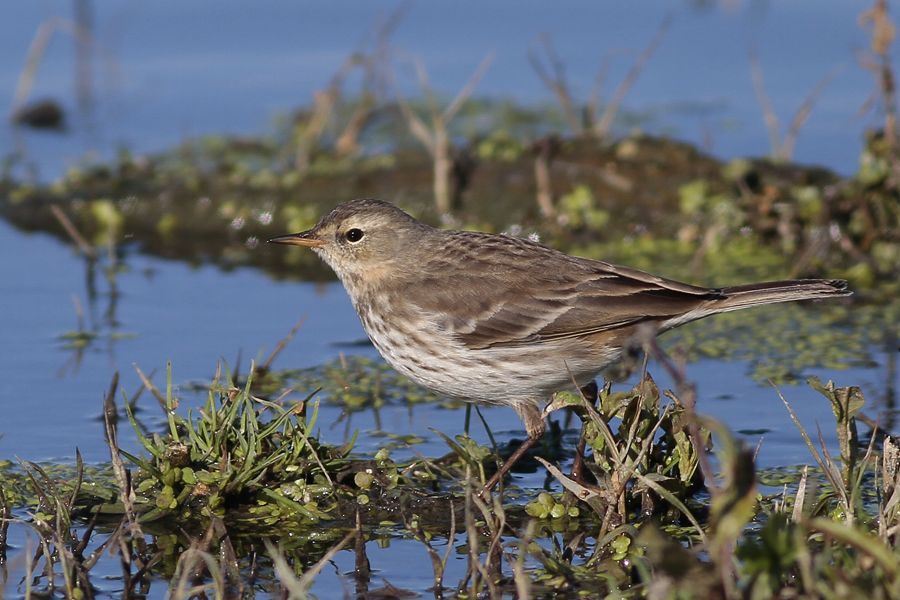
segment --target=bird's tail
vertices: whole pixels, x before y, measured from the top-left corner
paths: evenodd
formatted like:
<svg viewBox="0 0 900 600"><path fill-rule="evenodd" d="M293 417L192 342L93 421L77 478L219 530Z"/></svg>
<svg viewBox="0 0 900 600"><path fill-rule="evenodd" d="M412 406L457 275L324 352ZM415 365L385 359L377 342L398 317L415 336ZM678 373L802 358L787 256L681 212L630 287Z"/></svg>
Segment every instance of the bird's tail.
<svg viewBox="0 0 900 600"><path fill-rule="evenodd" d="M692 310L673 317L660 325L660 331L665 331L684 324L716 314L757 306L776 303L847 296L853 293L847 289L847 282L843 280L804 279L767 282L728 287L709 291L715 296L704 301Z"/></svg>
<svg viewBox="0 0 900 600"><path fill-rule="evenodd" d="M710 306L716 313L725 312L761 305L784 302L847 296L852 294L845 280L803 279L768 282L727 287L721 289L722 297L712 301Z"/></svg>

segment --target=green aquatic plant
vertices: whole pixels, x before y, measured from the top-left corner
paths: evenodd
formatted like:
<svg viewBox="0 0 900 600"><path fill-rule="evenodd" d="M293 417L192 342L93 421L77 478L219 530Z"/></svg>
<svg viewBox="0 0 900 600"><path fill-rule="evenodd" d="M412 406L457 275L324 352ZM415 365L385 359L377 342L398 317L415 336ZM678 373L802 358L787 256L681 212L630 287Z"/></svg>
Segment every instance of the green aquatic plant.
<svg viewBox="0 0 900 600"><path fill-rule="evenodd" d="M526 150L521 140L516 139L509 131L500 129L490 132L487 136L477 142L475 151L479 159L487 161L510 162L516 161L523 155Z"/></svg>
<svg viewBox="0 0 900 600"><path fill-rule="evenodd" d="M177 413L179 402L172 392L171 370L169 366L164 399L169 434L144 435L126 400L125 409L141 444L149 456L141 457L119 450L138 470L133 479L134 503L143 520L169 519L190 521L224 516L228 510L243 509L263 523L271 525L289 516L296 523L314 523L326 518L336 504L339 490L334 481L337 471L346 466L353 443L337 448L321 444L313 433L318 415L318 403L311 394L302 400L283 403L269 401L251 395L252 375L242 390L217 375L209 388L205 404L197 411L189 409L186 418Z"/></svg>
<svg viewBox="0 0 900 600"><path fill-rule="evenodd" d="M255 370L239 388L220 373L208 387L205 404L183 414L169 369L165 390L154 390L165 415L162 431L147 434L126 402L126 415L138 433L142 452L133 454L118 449L113 421L107 426L111 447L122 468L78 463L73 467L0 462L0 519L27 525L41 539L42 572L33 582L75 597L90 586L91 570L107 551L127 553L131 565L123 576L127 590L150 585L147 574L166 579L173 590L203 589L217 593L249 585L246 573L255 555L273 579L309 593L323 564L340 553L353 552L359 573L366 574L366 541L414 538L423 544L435 571L435 586L443 588L453 547L470 568L458 589L495 595L527 590L532 594L717 597L817 595L838 586L876 598L893 598L900 589L900 563L894 553L900 515L900 454L894 441L858 430L865 402L860 389L810 381L834 411L838 453L833 454L801 427L800 436L809 447L817 467L756 471L752 450L744 448L723 425L697 415L690 384L676 377L677 391L661 391L648 376L630 390L616 391L607 383L593 400L574 394L558 394L552 408L578 411L584 418L583 438L589 451L587 482L571 481L554 463L544 462L565 490L561 493L508 487L504 496L482 501L472 493L494 461L493 450L464 436L445 439L453 450L451 457L397 463L385 447L370 457L351 457L352 444L330 447L315 436L316 394L293 400L264 398L254 392ZM278 538L263 556L261 538ZM706 462L710 447L716 452L715 471ZM437 547L443 542L452 550L442 556ZM26 505L27 513L10 511Z"/></svg>
<svg viewBox="0 0 900 600"><path fill-rule="evenodd" d="M587 185L577 185L572 191L562 196L558 201L559 218L563 224L576 228L585 227L598 230L602 230L609 223L611 216L609 212L597 206L593 194Z"/></svg>

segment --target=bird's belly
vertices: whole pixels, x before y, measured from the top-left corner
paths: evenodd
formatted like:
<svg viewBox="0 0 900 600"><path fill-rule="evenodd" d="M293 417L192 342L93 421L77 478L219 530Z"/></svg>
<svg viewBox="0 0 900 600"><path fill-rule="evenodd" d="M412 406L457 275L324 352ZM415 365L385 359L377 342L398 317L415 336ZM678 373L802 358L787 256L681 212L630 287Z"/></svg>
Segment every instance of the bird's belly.
<svg viewBox="0 0 900 600"><path fill-rule="evenodd" d="M525 401L536 402L547 400L554 391L577 388L592 380L597 374L618 356L618 352L598 352L594 349L584 348L573 353L571 346L561 347L545 344L511 348L470 349L440 332L428 331L428 327L388 328L364 318L363 324L376 349L393 368L417 383L445 396L491 404L514 404Z"/></svg>

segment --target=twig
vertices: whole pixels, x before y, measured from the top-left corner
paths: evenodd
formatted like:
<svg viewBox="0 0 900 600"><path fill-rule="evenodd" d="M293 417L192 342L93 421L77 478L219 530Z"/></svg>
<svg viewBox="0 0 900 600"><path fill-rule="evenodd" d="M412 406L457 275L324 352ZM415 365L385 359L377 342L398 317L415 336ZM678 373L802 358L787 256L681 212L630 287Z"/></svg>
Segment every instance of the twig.
<svg viewBox="0 0 900 600"><path fill-rule="evenodd" d="M416 522L410 522L404 513L403 517L404 525L412 534L414 538L425 546L428 555L431 562L434 575L434 589L438 591L443 589L443 579L446 566L453 548L453 540L455 536L456 520L455 510L451 499L450 504L450 528L448 533L447 548L442 558L434 548L426 536L421 526Z"/></svg>
<svg viewBox="0 0 900 600"><path fill-rule="evenodd" d="M875 75L885 114L884 136L889 149L892 154L896 151L898 122L896 92L896 83L890 58L890 48L896 36L896 28L888 14L887 0L875 0L874 5L859 16L859 26L865 28L871 26L871 46L877 60L863 60L863 66Z"/></svg>
<svg viewBox="0 0 900 600"><path fill-rule="evenodd" d="M357 530L352 530L345 535L342 539L325 553L320 560L315 563L311 568L306 570L300 578L299 583L305 589L309 589L313 581L318 574L327 563L332 560L335 555L357 535Z"/></svg>
<svg viewBox="0 0 900 600"><path fill-rule="evenodd" d="M214 516L210 526L219 544L221 577L222 581L230 584L236 587L234 597L243 597L243 583L240 576L240 569L237 557L227 529L221 517Z"/></svg>
<svg viewBox="0 0 900 600"><path fill-rule="evenodd" d="M830 83L841 71L843 67L836 67L819 80L814 88L805 98L803 102L794 115L787 130L781 145L779 158L783 160L789 160L792 158L797 138L801 129L808 119L818 99Z"/></svg>
<svg viewBox="0 0 900 600"><path fill-rule="evenodd" d="M554 205L551 172L551 163L559 151L560 143L558 138L553 135L548 135L536 141L532 146L532 150L535 156L534 169L537 203L544 218L551 219L557 215Z"/></svg>
<svg viewBox="0 0 900 600"><path fill-rule="evenodd" d="M528 58L532 67L545 86L553 92L563 112L565 118L573 134L578 135L583 131L583 126L565 76L565 67L556 52L550 36L545 33L539 36L539 41L544 52L552 74L546 69L534 49L529 49Z"/></svg>
<svg viewBox="0 0 900 600"><path fill-rule="evenodd" d="M371 49L359 48L348 57L335 73L325 88L315 93L312 112L306 120L298 136L294 167L303 173L309 169L313 153L324 134L333 114L341 101L345 82L352 72L358 68L364 71L362 90L353 113L334 143L336 153L340 155L352 154L358 147L358 137L373 114L378 100L386 95L385 90L389 76L385 74L390 54L389 38L407 11L409 3L403 2L381 22L377 24L371 37Z"/></svg>
<svg viewBox="0 0 900 600"><path fill-rule="evenodd" d="M119 493L125 512L124 518L129 535L127 540L123 539L120 544L122 558L123 562L130 562L133 558L137 559L138 568L146 566L145 559L147 548L143 532L134 510L133 497L133 491L131 487L130 476L122 461L117 440L117 428L115 422L110 417L108 413L104 411L104 419L107 443L109 448L113 473L119 489ZM137 557L132 557L132 543L137 547Z"/></svg>
<svg viewBox="0 0 900 600"><path fill-rule="evenodd" d="M201 598L206 597L205 590L213 585L216 592L214 598L224 598L224 585L215 558L208 552L199 548L202 543L208 545L208 540L205 535L204 540L194 540L191 545L179 556L175 570L177 581L175 588L170 590L170 598ZM206 571L213 579L212 584L203 584L202 579L189 587L188 579L194 574L195 581L200 578L197 573L196 564L203 562Z"/></svg>
<svg viewBox="0 0 900 600"><path fill-rule="evenodd" d="M754 49L750 54L750 65L754 91L763 114L764 121L769 135L770 149L771 155L775 160L787 161L792 158L799 133L811 114L816 102L827 87L843 68L837 66L820 79L795 112L783 137L781 133L781 125L770 99L766 91L762 66L757 54Z"/></svg>
<svg viewBox="0 0 900 600"><path fill-rule="evenodd" d="M146 387L142 382L137 388L134 393L129 396L130 400L129 405L133 411L136 407L140 397L143 393ZM147 376L148 380L152 380L156 373L156 369L155 369Z"/></svg>
<svg viewBox="0 0 900 600"><path fill-rule="evenodd" d="M466 83L453 100L443 112L442 118L446 123L453 119L466 100L470 97L476 87L487 71L494 59L494 53L492 51L484 57Z"/></svg>
<svg viewBox="0 0 900 600"><path fill-rule="evenodd" d="M142 371L135 363L134 367L144 387L150 391L152 395L156 398L163 410L168 411L166 398L162 393Z"/></svg>
<svg viewBox="0 0 900 600"><path fill-rule="evenodd" d="M51 212L84 256L90 259L97 259L96 250L78 231L72 222L59 206L54 204L50 206Z"/></svg>
<svg viewBox="0 0 900 600"><path fill-rule="evenodd" d="M617 87L599 119L593 127L593 134L601 140L608 138L614 120L622 103L644 68L663 40L673 20L672 15L667 15L660 24L650 42L638 57L624 78Z"/></svg>
<svg viewBox="0 0 900 600"><path fill-rule="evenodd" d="M277 577L291 598L307 598L309 589L315 578L328 562L332 560L335 554L359 534L355 529L346 534L338 543L331 548L313 565L298 578L294 573L280 549L268 540L264 540L264 544L273 562Z"/></svg>
<svg viewBox="0 0 900 600"><path fill-rule="evenodd" d="M85 330L85 316L83 307L77 295L73 294L72 296L73 308L75 312L77 327L77 331L82 334Z"/></svg>
<svg viewBox="0 0 900 600"><path fill-rule="evenodd" d="M499 559L500 541L503 531L506 525L505 514L502 505L501 496L493 497L493 512L477 494L471 499L481 513L485 523L491 534L490 542L485 552L484 562L477 561L477 567L488 587L488 598L500 598L499 590L496 586L495 580L501 579L502 575L499 571L501 563ZM491 570L495 576L491 577Z"/></svg>
<svg viewBox="0 0 900 600"><path fill-rule="evenodd" d="M278 343L275 348L261 366L256 370L265 372L270 370L272 364L277 357L287 346L305 322L306 317L304 316L296 323L288 333Z"/></svg>
<svg viewBox="0 0 900 600"><path fill-rule="evenodd" d="M781 146L780 125L779 120L766 91L762 67L757 54L754 50L750 52L750 61L751 75L755 94L758 102L763 113L764 122L768 131L771 151L773 155L777 154Z"/></svg>
<svg viewBox="0 0 900 600"><path fill-rule="evenodd" d="M0 569L5 568L6 562L8 528L10 523L11 511L10 505L2 488L0 488Z"/></svg>
<svg viewBox="0 0 900 600"><path fill-rule="evenodd" d="M371 568L369 560L366 553L366 538L363 531L360 512L357 506L355 517L355 545L354 552L356 593L358 598L364 598L368 595L371 576Z"/></svg>
<svg viewBox="0 0 900 600"><path fill-rule="evenodd" d="M38 27L27 52L24 66L17 82L14 94L10 116L14 117L16 113L24 104L31 91L40 63L55 31L66 31L82 44L95 44L91 33L72 21L55 16L43 21Z"/></svg>
<svg viewBox="0 0 900 600"><path fill-rule="evenodd" d="M298 171L305 172L309 169L312 151L324 133L332 113L340 98L344 81L352 71L360 66L361 62L359 57L354 54L345 60L332 77L325 89L316 91L314 95L313 110L305 122L305 126L298 136L294 167Z"/></svg>
<svg viewBox="0 0 900 600"><path fill-rule="evenodd" d="M75 26L81 35L75 35L76 89L76 96L79 107L84 114L88 114L93 106L93 77L91 59L93 21L91 7L91 0L75 0L74 4L75 20Z"/></svg>
<svg viewBox="0 0 900 600"><path fill-rule="evenodd" d="M107 442L110 452L113 473L117 483L127 519L132 528L139 528L133 509L132 492L128 474L121 459L117 439L117 430L116 426L107 413L104 413L105 429Z"/></svg>
<svg viewBox="0 0 900 600"><path fill-rule="evenodd" d="M586 108L586 112L590 119L589 126L593 129L598 116L602 89L608 74L612 61L614 53L608 53L601 58L600 66L597 71Z"/></svg>
<svg viewBox="0 0 900 600"><path fill-rule="evenodd" d="M679 399L686 410L688 417L688 429L694 448L698 455L698 460L705 484L711 495L714 495L720 491L700 433L700 427L696 410L696 386L685 377L683 365L677 366L659 345L657 340L654 338L649 341L649 348L654 358L663 366L673 379L679 392Z"/></svg>
<svg viewBox="0 0 900 600"><path fill-rule="evenodd" d="M407 101L397 94L397 103L411 133L426 149L433 162L433 191L436 210L443 215L449 213L451 208L450 187L450 179L455 161L451 155L451 142L448 128L449 124L472 93L492 62L494 54L490 52L481 62L467 82L452 101L441 111L435 93L429 82L427 72L424 65L420 59L413 59L413 64L421 91L427 102L430 124L428 124L414 112Z"/></svg>
<svg viewBox="0 0 900 600"><path fill-rule="evenodd" d="M115 401L116 390L117 390L119 379L119 375L118 371L115 371L106 395L104 396L103 407L104 413L113 422L118 419L118 413Z"/></svg>
<svg viewBox="0 0 900 600"><path fill-rule="evenodd" d="M531 588L531 581L525 571L525 558L528 552L528 547L532 543L537 524L535 520L530 520L526 527L524 535L519 536L519 551L514 561L510 556L510 561L518 598L523 599L532 597Z"/></svg>

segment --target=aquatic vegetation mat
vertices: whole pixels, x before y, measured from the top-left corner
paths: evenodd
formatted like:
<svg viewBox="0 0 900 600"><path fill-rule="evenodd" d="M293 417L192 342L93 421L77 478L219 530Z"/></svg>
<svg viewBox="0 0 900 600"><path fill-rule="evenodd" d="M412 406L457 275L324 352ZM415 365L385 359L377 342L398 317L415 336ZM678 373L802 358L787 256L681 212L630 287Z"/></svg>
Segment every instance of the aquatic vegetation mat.
<svg viewBox="0 0 900 600"><path fill-rule="evenodd" d="M255 385L255 369L239 384L221 371L208 386L204 405L182 411L168 370L165 389L151 388L164 416L162 428L147 429L113 380L107 395L104 430L113 460L107 465L39 465L25 461L0 463L0 556L4 569L25 575L4 585L15 594L56 594L71 598L157 594L160 586L179 597L203 592L224 596L256 590L295 597L315 594L329 560L352 560L352 575L343 578L360 594L400 595L427 591L454 597L576 597L614 593L629 597L718 597L821 596L836 587L885 599L900 593L900 557L895 550L900 523L900 445L876 429L859 432L865 401L861 389L810 380L809 384L833 410L838 453L833 456L821 437L804 430L786 397L785 406L811 456L811 467L756 470L753 454L720 423L698 415L695 389L663 354L660 365L673 371L676 390L661 390L647 372L632 389L617 390L607 382L594 397L562 392L555 396L547 412L579 416L586 464L577 478L564 471L572 450L562 451L552 431L534 456L560 484L546 489L524 489L510 483L494 495L478 493L508 447L483 447L464 435L444 436L449 454L395 462L386 448L368 456L354 454L353 442L334 447L321 438L317 427L319 395L266 392L272 383ZM384 544L413 544L432 567L428 585L411 591L373 580L369 540ZM118 429L126 424L138 433L141 450L130 454L117 446ZM103 584L95 587L94 572L102 572Z"/></svg>

